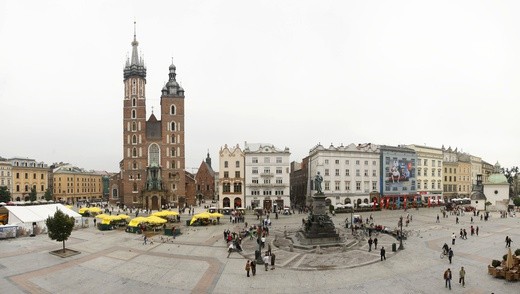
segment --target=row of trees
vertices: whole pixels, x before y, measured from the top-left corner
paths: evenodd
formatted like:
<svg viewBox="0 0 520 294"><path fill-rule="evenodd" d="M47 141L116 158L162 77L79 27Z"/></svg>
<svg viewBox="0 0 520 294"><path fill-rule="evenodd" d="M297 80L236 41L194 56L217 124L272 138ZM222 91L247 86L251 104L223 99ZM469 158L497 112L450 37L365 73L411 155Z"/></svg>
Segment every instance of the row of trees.
<svg viewBox="0 0 520 294"><path fill-rule="evenodd" d="M9 190L8 190L6 186L0 186L0 202L4 202L6 203L12 200L11 194ZM24 201L36 201L37 199L37 195L36 188L32 186L30 193L25 197ZM48 187L44 195L44 199L48 201L52 200L53 199L52 190Z"/></svg>

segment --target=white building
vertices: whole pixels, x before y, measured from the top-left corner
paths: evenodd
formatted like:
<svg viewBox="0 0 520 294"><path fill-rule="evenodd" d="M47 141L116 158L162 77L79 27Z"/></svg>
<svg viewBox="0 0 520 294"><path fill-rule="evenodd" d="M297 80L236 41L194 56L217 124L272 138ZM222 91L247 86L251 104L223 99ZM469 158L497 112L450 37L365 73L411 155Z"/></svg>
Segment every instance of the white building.
<svg viewBox="0 0 520 294"><path fill-rule="evenodd" d="M219 207L221 208L225 207L236 208L244 207L244 153L240 148L238 144L234 147L228 147L227 144L219 150L219 167L218 178L219 187L218 191L219 195Z"/></svg>
<svg viewBox="0 0 520 294"><path fill-rule="evenodd" d="M311 198L316 192L313 181L318 171L323 176L322 188L323 192L327 198L327 202L335 206L339 204L353 204L358 205L362 203L368 204L373 202L369 195L373 192L380 194L380 153L379 146L374 144L369 143L367 144L361 144L335 147L331 144L329 148L325 148L320 144L310 150L309 157L309 178L310 186L308 190L310 193L307 197L308 204Z"/></svg>
<svg viewBox="0 0 520 294"><path fill-rule="evenodd" d="M439 148L430 147L418 145L407 145L406 147L415 150L417 157L417 173L416 177L417 181L417 193L421 195L421 199L424 203L428 203L428 197L432 201L436 202L442 198L443 186L443 150Z"/></svg>
<svg viewBox="0 0 520 294"><path fill-rule="evenodd" d="M289 148L282 149L278 149L271 144L264 144L260 143L252 144L245 142L244 152L245 156L245 167L246 189L245 188L246 207L250 207L254 208L259 207L272 211L275 209L280 209L291 206L290 199L290 155Z"/></svg>
<svg viewBox="0 0 520 294"><path fill-rule="evenodd" d="M498 161L495 165L494 173L489 176L488 182L484 184L483 192L486 198L486 201L491 203L491 206L486 209L490 210L507 210L509 202L509 190L510 186L505 175L501 171ZM477 209L483 209L480 204Z"/></svg>

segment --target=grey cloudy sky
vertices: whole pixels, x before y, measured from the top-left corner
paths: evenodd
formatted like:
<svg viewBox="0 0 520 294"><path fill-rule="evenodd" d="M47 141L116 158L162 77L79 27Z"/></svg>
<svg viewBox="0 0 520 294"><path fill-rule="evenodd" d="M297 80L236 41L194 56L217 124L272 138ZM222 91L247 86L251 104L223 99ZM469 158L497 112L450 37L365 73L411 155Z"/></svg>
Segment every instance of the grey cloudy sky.
<svg viewBox="0 0 520 294"><path fill-rule="evenodd" d="M399 144L425 144L432 147L451 146L478 156L491 163L498 161L505 167L519 165L520 29L520 1L253 1L0 1L0 157L23 156L49 163L63 161L88 169L118 171L118 164L122 157L122 125L123 69L133 36L133 20L137 20L137 38L147 66L147 107L149 116L152 105L157 111L162 87L167 80L172 56L177 69L177 77L186 92L186 166L188 171L199 166L209 150L217 168L219 148L224 145L264 142L291 149L291 160L299 161L319 142L326 146L354 143Z"/></svg>

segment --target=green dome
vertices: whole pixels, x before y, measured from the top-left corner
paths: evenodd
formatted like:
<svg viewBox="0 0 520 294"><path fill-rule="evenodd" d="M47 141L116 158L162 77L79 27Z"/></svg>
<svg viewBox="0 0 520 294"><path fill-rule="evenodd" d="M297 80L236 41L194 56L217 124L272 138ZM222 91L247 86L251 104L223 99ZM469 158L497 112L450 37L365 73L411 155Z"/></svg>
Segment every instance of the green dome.
<svg viewBox="0 0 520 294"><path fill-rule="evenodd" d="M491 174L488 179L488 183L491 184L508 184L507 178L502 174Z"/></svg>

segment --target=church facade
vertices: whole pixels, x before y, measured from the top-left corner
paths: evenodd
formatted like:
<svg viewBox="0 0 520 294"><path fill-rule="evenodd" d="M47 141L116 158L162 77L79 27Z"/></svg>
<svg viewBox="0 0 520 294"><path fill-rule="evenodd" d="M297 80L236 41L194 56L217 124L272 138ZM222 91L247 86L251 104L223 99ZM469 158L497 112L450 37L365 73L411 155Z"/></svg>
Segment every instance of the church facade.
<svg viewBox="0 0 520 294"><path fill-rule="evenodd" d="M155 210L168 205L183 206L187 204L186 193L186 184L185 163L184 89L176 82L176 67L172 63L169 67L168 81L162 89L160 99L160 120L152 112L148 117L146 109L146 68L143 60L138 54L138 42L134 31L131 56L127 61L123 72L124 80L123 113L123 158L120 162L120 173L112 179L110 198L112 202L117 202L132 207L140 207Z"/></svg>

